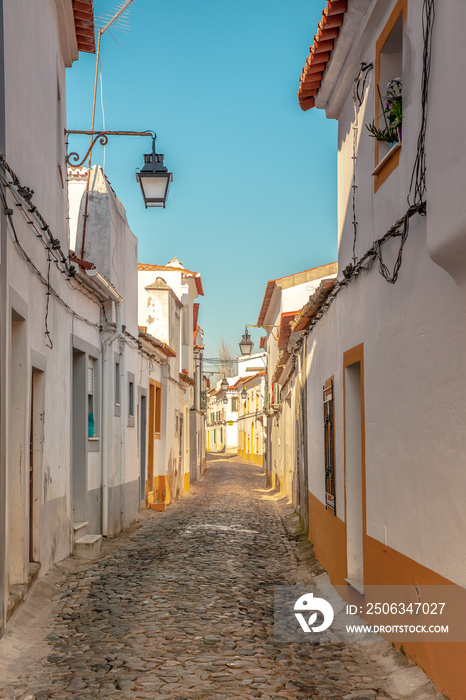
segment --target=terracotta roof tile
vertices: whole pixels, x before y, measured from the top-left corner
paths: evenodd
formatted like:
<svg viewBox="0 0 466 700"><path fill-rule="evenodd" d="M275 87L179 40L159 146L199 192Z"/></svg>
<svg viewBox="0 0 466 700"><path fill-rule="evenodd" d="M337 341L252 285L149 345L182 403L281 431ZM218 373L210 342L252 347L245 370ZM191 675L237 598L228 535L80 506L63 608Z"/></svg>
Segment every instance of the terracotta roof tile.
<svg viewBox="0 0 466 700"><path fill-rule="evenodd" d="M266 375L266 371L264 370L253 375L244 377L241 378L241 383L244 385L259 377L264 376Z"/></svg>
<svg viewBox="0 0 466 700"><path fill-rule="evenodd" d="M295 278L295 284L300 284L313 279L317 279L337 272L337 263L329 263L331 264L318 266L304 271L268 281L262 304L257 323L258 327L263 325L275 287L279 283L292 278Z"/></svg>
<svg viewBox="0 0 466 700"><path fill-rule="evenodd" d="M162 265L154 265L148 264L138 263L138 271L157 271L180 272L184 275L189 276L194 276L199 273L182 268L172 266Z"/></svg>
<svg viewBox="0 0 466 700"><path fill-rule="evenodd" d="M168 357L176 357L176 352L169 346L165 343L159 340L150 334L146 332L145 327L141 326L138 326L139 334L138 332L139 337L143 339L150 344L155 348L159 350Z"/></svg>
<svg viewBox="0 0 466 700"><path fill-rule="evenodd" d="M80 51L91 53L95 53L96 49L95 40L95 32L94 17L93 0L73 0L73 9L76 35L77 39L78 49Z"/></svg>
<svg viewBox="0 0 466 700"><path fill-rule="evenodd" d="M289 339L291 332L291 327L296 317L299 312L295 311L293 312L286 312L281 314L280 325L278 339L278 346L279 350L285 350L287 347Z"/></svg>
<svg viewBox="0 0 466 700"><path fill-rule="evenodd" d="M272 378L272 383L278 382L278 381L285 366L291 354L288 350L285 349L280 352L274 372Z"/></svg>
<svg viewBox="0 0 466 700"><path fill-rule="evenodd" d="M230 385L229 388L229 389L233 389L238 387L238 385L242 382L242 378L240 376L235 383Z"/></svg>
<svg viewBox="0 0 466 700"><path fill-rule="evenodd" d="M204 296L204 294L201 277L200 273L199 273L182 268L174 266L170 266L154 265L139 263L138 266L138 271L161 271L172 272L177 271L181 272L183 277L190 277L194 278L196 286L197 291L200 296Z"/></svg>
<svg viewBox="0 0 466 700"><path fill-rule="evenodd" d="M195 382L194 378L190 377L187 369L183 369L182 372L179 373L179 377L181 381L194 387L195 383Z"/></svg>
<svg viewBox="0 0 466 700"><path fill-rule="evenodd" d="M324 279L306 304L297 315L296 318L292 324L290 331L293 332L305 330L314 317L315 317L335 285L336 279Z"/></svg>
<svg viewBox="0 0 466 700"><path fill-rule="evenodd" d="M317 33L314 37L314 43L310 48L309 55L300 77L299 89L297 94L300 106L303 111L307 111L315 106L315 98L320 88L320 84L339 33L339 28L343 23L344 17L348 7L348 0L327 0L327 4L322 13L322 19L319 23Z"/></svg>
<svg viewBox="0 0 466 700"><path fill-rule="evenodd" d="M194 329L198 330L198 325L199 307L200 307L199 303L194 303L193 306L193 325Z"/></svg>

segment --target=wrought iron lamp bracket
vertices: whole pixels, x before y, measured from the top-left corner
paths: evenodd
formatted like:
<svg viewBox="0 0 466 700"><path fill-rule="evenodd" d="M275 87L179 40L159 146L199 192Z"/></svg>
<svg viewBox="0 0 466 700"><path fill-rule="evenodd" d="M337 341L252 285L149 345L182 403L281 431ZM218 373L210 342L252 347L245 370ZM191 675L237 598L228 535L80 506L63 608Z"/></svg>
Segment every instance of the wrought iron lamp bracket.
<svg viewBox="0 0 466 700"><path fill-rule="evenodd" d="M156 133L152 131L137 132L133 131L97 131L75 130L65 130L66 136L71 135L87 135L92 137L90 145L84 157L80 161L80 157L78 153L74 152L69 153L65 159L66 164L72 167L81 167L87 160L97 142L104 147L108 142L108 136L150 136L153 140L153 152L155 148ZM68 147L68 138L66 144Z"/></svg>

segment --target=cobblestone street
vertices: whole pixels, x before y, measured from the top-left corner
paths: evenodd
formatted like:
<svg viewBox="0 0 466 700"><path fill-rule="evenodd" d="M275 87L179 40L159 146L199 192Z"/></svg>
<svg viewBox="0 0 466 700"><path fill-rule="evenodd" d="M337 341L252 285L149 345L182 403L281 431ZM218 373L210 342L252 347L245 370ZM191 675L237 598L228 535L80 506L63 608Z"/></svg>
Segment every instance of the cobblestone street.
<svg viewBox="0 0 466 700"><path fill-rule="evenodd" d="M345 645L342 641L311 644L275 643L273 633L273 586L303 582L302 568L319 570L308 546L292 533L294 518L274 494L265 489L265 480L258 467L242 464L237 458L209 459L207 473L188 495L163 512L145 514L141 527L105 544L102 557L90 564L72 558L36 583L25 604L15 614L0 645L0 698L159 698L212 700L232 698L274 700L318 698L381 700L387 698L441 698L421 672L383 642L371 647ZM396 677L408 679L397 686Z"/></svg>

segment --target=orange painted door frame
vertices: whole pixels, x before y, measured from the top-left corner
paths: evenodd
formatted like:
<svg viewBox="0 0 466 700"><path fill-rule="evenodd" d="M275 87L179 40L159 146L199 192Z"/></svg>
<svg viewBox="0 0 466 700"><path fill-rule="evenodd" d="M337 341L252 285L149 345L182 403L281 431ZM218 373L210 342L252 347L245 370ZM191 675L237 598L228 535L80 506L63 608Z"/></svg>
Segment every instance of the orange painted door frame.
<svg viewBox="0 0 466 700"><path fill-rule="evenodd" d="M154 451L155 429L155 418L156 396L156 383L154 379L149 379L149 416L147 429L148 433L148 454L147 471L146 494L146 499L148 494L153 491L154 461Z"/></svg>
<svg viewBox="0 0 466 700"><path fill-rule="evenodd" d="M364 345L360 344L345 352L343 356L344 441L344 474L345 496L345 514L347 557L347 581L362 591L364 583L364 549L366 534L366 480L365 457L365 418L364 395Z"/></svg>

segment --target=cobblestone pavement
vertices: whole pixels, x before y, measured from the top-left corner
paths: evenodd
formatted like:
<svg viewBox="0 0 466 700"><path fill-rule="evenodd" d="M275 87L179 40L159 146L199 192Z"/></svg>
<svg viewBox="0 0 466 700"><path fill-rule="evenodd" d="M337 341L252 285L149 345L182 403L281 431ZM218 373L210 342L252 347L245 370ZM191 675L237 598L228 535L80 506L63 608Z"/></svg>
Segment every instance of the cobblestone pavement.
<svg viewBox="0 0 466 700"><path fill-rule="evenodd" d="M35 589L11 621L11 629L0 644L0 698L78 698L154 698L183 700L244 699L280 700L317 698L381 700L387 698L439 698L424 675L416 668L411 692L397 691L392 679L393 651L385 642L374 657L360 645L352 647L339 641L313 644L275 643L273 635L273 586L294 584L305 559L306 565L317 566L305 542L300 550L299 534L293 534L294 521L282 504L265 487L259 468L241 463L237 458L210 459L207 474L187 495L163 513L147 513L140 528L106 544L104 554L95 562L83 563L72 557L48 585L48 575L34 585L46 587L42 604ZM29 619L28 640L17 639L19 626Z"/></svg>

